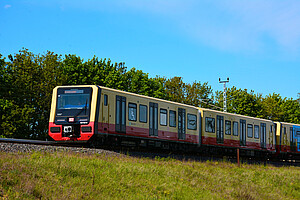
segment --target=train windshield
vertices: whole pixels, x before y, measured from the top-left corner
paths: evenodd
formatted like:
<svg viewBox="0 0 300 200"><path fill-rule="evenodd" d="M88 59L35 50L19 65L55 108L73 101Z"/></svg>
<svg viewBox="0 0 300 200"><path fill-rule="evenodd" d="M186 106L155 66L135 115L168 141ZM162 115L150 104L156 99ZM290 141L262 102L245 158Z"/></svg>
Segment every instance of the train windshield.
<svg viewBox="0 0 300 200"><path fill-rule="evenodd" d="M90 88L59 88L57 92L57 116L62 116L87 115L90 109L91 97L92 89Z"/></svg>
<svg viewBox="0 0 300 200"><path fill-rule="evenodd" d="M58 104L57 105L57 109L86 109L89 107L89 103L90 95L88 94L75 94L77 95L71 94L60 94L62 95L58 95L58 99L57 100Z"/></svg>

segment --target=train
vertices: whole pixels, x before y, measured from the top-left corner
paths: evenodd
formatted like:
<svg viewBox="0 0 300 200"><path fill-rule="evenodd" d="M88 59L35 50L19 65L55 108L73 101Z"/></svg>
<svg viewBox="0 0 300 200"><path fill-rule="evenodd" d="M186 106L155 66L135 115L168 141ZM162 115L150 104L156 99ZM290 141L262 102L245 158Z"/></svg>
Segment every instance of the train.
<svg viewBox="0 0 300 200"><path fill-rule="evenodd" d="M49 137L58 142L81 143L87 143L95 145L112 145L161 150L194 152L224 156L236 155L237 150L243 156L247 157L269 159L274 158L299 160L300 154L300 125L257 118L203 108L127 92L96 85L76 85L72 86L58 86L53 89L51 108L49 122Z"/></svg>

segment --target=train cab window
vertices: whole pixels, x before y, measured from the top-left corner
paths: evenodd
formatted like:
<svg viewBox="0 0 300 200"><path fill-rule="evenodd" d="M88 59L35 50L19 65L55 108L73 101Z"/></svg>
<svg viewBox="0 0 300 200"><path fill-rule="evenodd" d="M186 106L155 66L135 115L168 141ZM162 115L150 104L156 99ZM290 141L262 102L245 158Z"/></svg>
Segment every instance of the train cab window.
<svg viewBox="0 0 300 200"><path fill-rule="evenodd" d="M215 118L206 117L205 120L205 131L208 132L214 133L215 131Z"/></svg>
<svg viewBox="0 0 300 200"><path fill-rule="evenodd" d="M238 136L238 122L233 122L233 134L234 136Z"/></svg>
<svg viewBox="0 0 300 200"><path fill-rule="evenodd" d="M165 126L167 126L167 110L165 109L160 109L160 125Z"/></svg>
<svg viewBox="0 0 300 200"><path fill-rule="evenodd" d="M176 111L170 110L169 113L169 126L172 127L176 127Z"/></svg>
<svg viewBox="0 0 300 200"><path fill-rule="evenodd" d="M253 136L253 125L252 124L248 124L247 127L247 136L248 138L252 138Z"/></svg>
<svg viewBox="0 0 300 200"><path fill-rule="evenodd" d="M256 125L254 127L254 138L258 139L259 137L259 127L260 126Z"/></svg>
<svg viewBox="0 0 300 200"><path fill-rule="evenodd" d="M192 114L187 114L187 128L192 130L196 130L197 128L197 116Z"/></svg>
<svg viewBox="0 0 300 200"><path fill-rule="evenodd" d="M107 106L108 104L108 95L104 94L104 106Z"/></svg>
<svg viewBox="0 0 300 200"><path fill-rule="evenodd" d="M231 135L231 121L226 120L225 123L225 134L227 135Z"/></svg>
<svg viewBox="0 0 300 200"><path fill-rule="evenodd" d="M145 105L139 105L139 120L140 122L147 123L147 106Z"/></svg>
<svg viewBox="0 0 300 200"><path fill-rule="evenodd" d="M137 105L133 103L129 103L128 106L128 119L131 121L136 121L137 119Z"/></svg>

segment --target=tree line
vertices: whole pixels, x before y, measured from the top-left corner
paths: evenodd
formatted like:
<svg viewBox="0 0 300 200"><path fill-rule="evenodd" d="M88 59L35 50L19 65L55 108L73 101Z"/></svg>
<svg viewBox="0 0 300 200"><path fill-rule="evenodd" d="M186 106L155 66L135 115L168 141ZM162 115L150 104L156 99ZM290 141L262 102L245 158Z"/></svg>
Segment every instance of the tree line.
<svg viewBox="0 0 300 200"><path fill-rule="evenodd" d="M18 53L4 57L0 53L0 137L28 138L35 139L45 139L47 136L51 102L53 87L60 85L99 85L139 94L168 100L200 107L222 110L223 104L223 91L214 91L207 82L194 81L193 83L185 83L182 77L173 77L169 78L157 76L153 78L141 70L135 68L127 69L124 62L114 63L109 59L100 59L95 56L91 59L85 61L77 55L68 55L62 56L49 51L43 54L35 54L26 49L21 49ZM273 93L264 97L260 94L255 94L253 90L249 91L233 87L227 89L227 111L230 112L249 116L300 124L300 99L284 98L277 94Z"/></svg>

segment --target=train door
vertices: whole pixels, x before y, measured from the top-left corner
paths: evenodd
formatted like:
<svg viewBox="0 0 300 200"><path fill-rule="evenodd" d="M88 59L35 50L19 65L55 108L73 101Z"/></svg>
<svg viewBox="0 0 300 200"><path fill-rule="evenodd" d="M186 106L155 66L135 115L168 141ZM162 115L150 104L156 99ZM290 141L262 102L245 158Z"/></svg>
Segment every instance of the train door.
<svg viewBox="0 0 300 200"><path fill-rule="evenodd" d="M99 122L101 122L101 125L100 130L103 132L107 132L109 128L109 112L108 95L106 94L103 95L103 100L101 99L101 109L100 109L101 111L99 119ZM100 92L98 99L98 101L100 101L100 97L101 93ZM100 103L97 103L98 106ZM97 122L95 126L98 124ZM96 128L95 130L97 130Z"/></svg>
<svg viewBox="0 0 300 200"><path fill-rule="evenodd" d="M290 143L291 151L296 151L296 144L294 140L294 131L293 127L290 127Z"/></svg>
<svg viewBox="0 0 300 200"><path fill-rule="evenodd" d="M116 132L125 133L126 133L126 97L116 95L116 111L115 128Z"/></svg>
<svg viewBox="0 0 300 200"><path fill-rule="evenodd" d="M246 120L242 120L241 118L240 123L240 145L242 146L246 146Z"/></svg>
<svg viewBox="0 0 300 200"><path fill-rule="evenodd" d="M150 102L149 107L149 135L152 136L158 136L158 105L159 104Z"/></svg>
<svg viewBox="0 0 300 200"><path fill-rule="evenodd" d="M186 130L185 126L186 122L185 123L186 119L186 110L181 108L178 108L178 139L185 140L186 136Z"/></svg>
<svg viewBox="0 0 300 200"><path fill-rule="evenodd" d="M260 138L261 148L266 148L266 124L265 123L261 123L261 132L260 130L261 136Z"/></svg>
<svg viewBox="0 0 300 200"><path fill-rule="evenodd" d="M217 143L224 143L224 117L222 116L217 116L217 136L216 134Z"/></svg>
<svg viewBox="0 0 300 200"><path fill-rule="evenodd" d="M293 137L295 144L296 148L295 146L296 151L300 152L300 126L294 126L294 139Z"/></svg>
<svg viewBox="0 0 300 200"><path fill-rule="evenodd" d="M286 130L286 126L285 128L282 124L282 130L281 135L282 139L281 142L282 140L281 145L281 149L282 151L286 151L286 147L287 143L286 144L287 138L286 140L287 135Z"/></svg>
<svg viewBox="0 0 300 200"><path fill-rule="evenodd" d="M274 137L275 133L274 129L274 125L270 125L270 133L268 137L269 137L269 144L271 149L273 149L274 145L274 140L275 142Z"/></svg>

